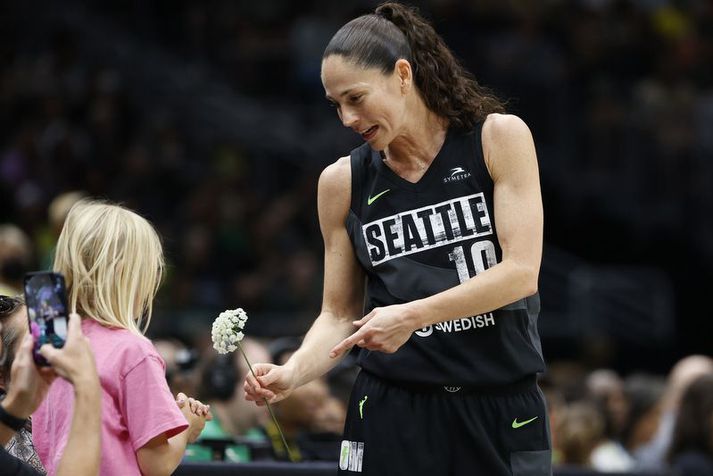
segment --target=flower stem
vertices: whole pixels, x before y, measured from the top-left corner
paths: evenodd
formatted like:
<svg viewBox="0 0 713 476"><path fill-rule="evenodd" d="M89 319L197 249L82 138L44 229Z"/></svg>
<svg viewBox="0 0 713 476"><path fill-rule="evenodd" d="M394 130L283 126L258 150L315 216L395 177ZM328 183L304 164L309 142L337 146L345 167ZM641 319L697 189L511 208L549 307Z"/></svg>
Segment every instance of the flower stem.
<svg viewBox="0 0 713 476"><path fill-rule="evenodd" d="M285 450L291 462L295 462L295 461L287 443L286 439L280 426L270 404L269 403L266 398L263 398L272 419L279 433ZM253 370L252 366L245 353L239 341L237 341L237 346L245 360L252 375L257 381L257 377Z"/></svg>

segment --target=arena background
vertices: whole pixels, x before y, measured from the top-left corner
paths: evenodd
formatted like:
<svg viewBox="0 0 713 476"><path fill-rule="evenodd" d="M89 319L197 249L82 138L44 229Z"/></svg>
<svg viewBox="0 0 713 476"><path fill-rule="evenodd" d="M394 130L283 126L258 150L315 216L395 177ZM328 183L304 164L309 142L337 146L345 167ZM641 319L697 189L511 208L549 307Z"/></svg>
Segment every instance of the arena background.
<svg viewBox="0 0 713 476"><path fill-rule="evenodd" d="M223 309L241 306L251 314L249 334L268 337L303 334L320 309L322 246L316 216L316 180L322 168L358 144L359 138L342 126L324 98L318 72L322 50L341 23L376 6L372 1L237 1L4 1L0 19L0 223L17 223L32 239L36 250L26 268L47 267L56 231L48 225L47 208L56 195L73 189L124 203L150 218L163 236L170 268L158 300L151 333L173 332L206 341L213 318ZM696 352L711 353L713 266L713 11L710 1L638 0L456 1L415 2L478 81L493 88L531 126L537 147L545 205L545 250L540 282L543 309L540 324L546 360L572 359L591 367L612 367L624 373L640 369L665 373L679 357Z"/></svg>

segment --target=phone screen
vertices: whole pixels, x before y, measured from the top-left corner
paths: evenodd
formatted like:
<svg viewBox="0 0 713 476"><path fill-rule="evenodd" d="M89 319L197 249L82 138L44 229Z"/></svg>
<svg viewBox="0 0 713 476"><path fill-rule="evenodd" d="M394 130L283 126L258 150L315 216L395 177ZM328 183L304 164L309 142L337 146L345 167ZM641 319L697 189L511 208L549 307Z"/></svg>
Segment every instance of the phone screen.
<svg viewBox="0 0 713 476"><path fill-rule="evenodd" d="M37 365L48 366L48 362L39 354L39 348L43 345L48 343L57 348L63 347L67 334L67 302L64 278L61 274L51 272L27 273L24 282L24 290L30 329L33 336L34 346L33 356Z"/></svg>

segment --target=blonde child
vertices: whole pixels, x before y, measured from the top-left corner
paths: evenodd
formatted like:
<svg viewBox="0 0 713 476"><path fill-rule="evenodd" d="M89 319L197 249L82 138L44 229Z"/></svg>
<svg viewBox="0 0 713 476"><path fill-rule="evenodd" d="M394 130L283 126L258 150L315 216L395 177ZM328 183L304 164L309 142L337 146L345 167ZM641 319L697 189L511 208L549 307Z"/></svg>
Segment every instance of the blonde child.
<svg viewBox="0 0 713 476"><path fill-rule="evenodd" d="M102 388L102 416L101 435L102 456L100 474L104 476L170 475L181 461L186 445L197 437L205 424L206 414L204 407L192 399L185 405L185 395L179 395L179 405L174 399L165 380L165 364L150 341L143 336L151 318L152 302L160 283L164 264L160 239L148 221L129 210L119 206L96 201L82 200L70 210L58 241L54 269L65 276L69 308L83 317L82 328L92 347ZM38 454L49 474L54 474L66 443L70 426L74 399L71 385L58 379L50 389L48 396L33 416L33 438Z"/></svg>

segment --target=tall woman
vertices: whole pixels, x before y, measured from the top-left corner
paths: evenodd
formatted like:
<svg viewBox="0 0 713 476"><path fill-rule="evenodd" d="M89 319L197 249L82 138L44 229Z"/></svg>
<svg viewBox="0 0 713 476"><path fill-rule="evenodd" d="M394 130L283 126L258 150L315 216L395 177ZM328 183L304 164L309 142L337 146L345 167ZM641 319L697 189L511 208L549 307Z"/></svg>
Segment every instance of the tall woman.
<svg viewBox="0 0 713 476"><path fill-rule="evenodd" d="M340 457L340 474L399 475L547 475L551 473L548 420L543 397L534 379L545 368L537 328L539 305L537 286L542 248L543 216L535 149L529 129L520 118L504 114L504 108L461 67L433 28L412 9L389 2L343 26L330 41L323 56L322 79L327 98L335 107L342 124L360 134L365 143L324 170L319 182L318 207L325 248L324 298L321 312L298 351L284 366L257 365L258 379L248 376L245 386L249 399L283 399L296 387L328 371L353 346L360 347L358 362L362 369L353 389Z"/></svg>

